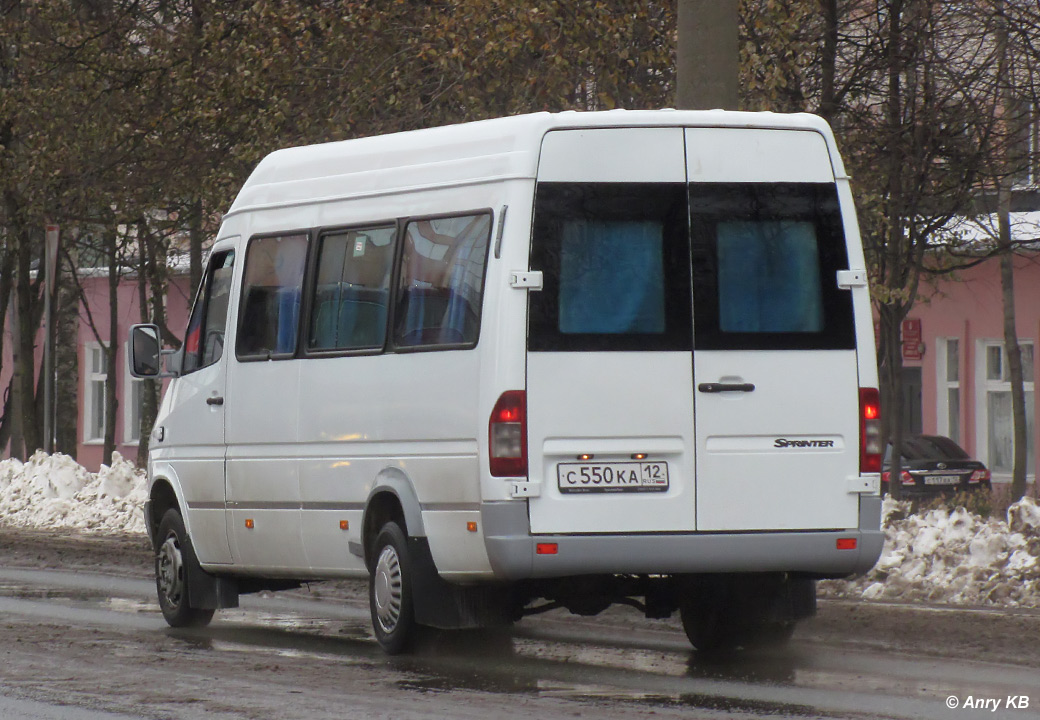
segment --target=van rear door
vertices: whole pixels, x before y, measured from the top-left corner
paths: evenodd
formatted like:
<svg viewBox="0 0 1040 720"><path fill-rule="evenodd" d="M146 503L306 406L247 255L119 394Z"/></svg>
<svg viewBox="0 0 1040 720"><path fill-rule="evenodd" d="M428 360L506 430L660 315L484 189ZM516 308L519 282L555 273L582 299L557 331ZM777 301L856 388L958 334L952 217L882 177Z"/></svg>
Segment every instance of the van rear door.
<svg viewBox="0 0 1040 720"><path fill-rule="evenodd" d="M541 481L540 496L529 499L531 531L535 533L595 533L685 531L695 530L692 335L686 179L682 128L602 128L550 131L544 138L539 166L530 268L543 273L543 290L530 293L527 378L528 464L531 481Z"/></svg>
<svg viewBox="0 0 1040 720"><path fill-rule="evenodd" d="M859 406L857 361L851 293L838 287L837 271L848 268L848 255L832 167L823 135L812 131L723 128L686 129L693 270L695 336L694 367L696 421L697 530L704 531L795 529L840 529L858 526L858 496L850 492L850 481L859 475Z"/></svg>

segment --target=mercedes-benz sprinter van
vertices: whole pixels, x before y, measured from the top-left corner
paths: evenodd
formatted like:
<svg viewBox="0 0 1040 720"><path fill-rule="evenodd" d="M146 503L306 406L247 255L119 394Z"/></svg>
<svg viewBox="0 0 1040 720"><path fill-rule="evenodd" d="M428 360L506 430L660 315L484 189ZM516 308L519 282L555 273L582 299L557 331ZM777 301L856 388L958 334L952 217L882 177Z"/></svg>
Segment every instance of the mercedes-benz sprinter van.
<svg viewBox="0 0 1040 720"><path fill-rule="evenodd" d="M137 377L172 376L151 439L147 525L154 544L159 602L170 625L203 624L245 592L331 578L369 578L374 635L389 653L406 650L423 627L460 628L505 623L557 606L588 616L623 601L656 618L679 612L691 642L702 650L783 640L815 607L814 580L865 572L881 553L879 407L873 331L864 261L848 179L827 123L811 115L661 110L536 114L283 150L268 155L251 174L220 226L180 350L162 352L154 325L131 329L131 366Z"/></svg>

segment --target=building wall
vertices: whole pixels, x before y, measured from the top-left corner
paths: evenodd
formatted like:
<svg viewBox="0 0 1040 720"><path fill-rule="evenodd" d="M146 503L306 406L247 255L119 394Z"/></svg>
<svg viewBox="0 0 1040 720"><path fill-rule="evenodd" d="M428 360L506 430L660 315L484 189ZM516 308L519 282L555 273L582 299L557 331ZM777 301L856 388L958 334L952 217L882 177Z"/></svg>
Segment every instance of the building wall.
<svg viewBox="0 0 1040 720"><path fill-rule="evenodd" d="M84 282L84 294L100 336L106 343L114 336L118 344L116 368L106 376L117 384L116 450L131 460L137 456L137 442L128 438L129 373L126 353L127 333L130 325L141 322L138 290L135 279L123 280L118 291L118 309L117 324L114 334L109 322L107 277L87 278ZM81 323L79 333L80 376L78 409L79 431L78 461L88 469L95 470L99 467L103 454L103 437L91 439L89 414L91 410L90 389L91 349L98 347L96 338L87 320L86 310L81 307ZM187 277L178 277L170 285L167 295L167 324L178 336L182 336L187 324L187 317L190 300L186 291Z"/></svg>
<svg viewBox="0 0 1040 720"><path fill-rule="evenodd" d="M116 366L104 375L104 380L116 382L118 405L116 415L116 450L129 459L136 459L137 442L127 440L127 401L128 376L126 352L127 331L130 325L141 321L136 278L123 279L118 292L118 314L116 328L111 327L108 309L107 277L86 277L81 279L87 304L101 340L106 343L114 336L118 344ZM78 403L76 408L57 407L57 414L71 411L76 413L78 429L77 461L94 472L99 468L103 454L103 434L93 439L90 432L91 392L91 370L96 368L92 363L91 348L99 348L98 341L88 321L87 307L81 304L77 348L79 360ZM169 328L179 336L183 335L190 302L187 291L188 279L179 275L170 284L166 300ZM0 374L0 388L7 388L12 372L10 349L12 340L10 322L5 327L4 359ZM37 373L43 365L43 332L37 335L36 349Z"/></svg>
<svg viewBox="0 0 1040 720"><path fill-rule="evenodd" d="M996 480L1005 479L1010 470L1000 471L1001 458L1006 460L1008 448L1005 442L1002 450L995 437L1007 432L1007 424L1001 424L1004 408L1009 405L1005 381L995 376L1006 376L1006 369L1000 367L1003 342L1003 305L998 260L994 259L951 276L940 277L922 291L926 297L914 307L907 319L920 322L921 344L907 341L907 334L913 335L913 325L904 323L904 363L909 366L920 366L922 373L922 423L924 432L953 436L971 454L987 463L994 471ZM1015 258L1016 321L1020 343L1031 343L1035 350L1040 339L1040 257ZM1037 370L1035 361L1025 380L1027 389L1035 387ZM950 340L956 340L958 362L949 365L947 356L952 348ZM950 390L959 391L959 410L951 407ZM1037 447L1037 427L1032 423L1033 448ZM1037 465L1033 458L1028 473L1035 476ZM919 360L906 357L915 353L924 350Z"/></svg>

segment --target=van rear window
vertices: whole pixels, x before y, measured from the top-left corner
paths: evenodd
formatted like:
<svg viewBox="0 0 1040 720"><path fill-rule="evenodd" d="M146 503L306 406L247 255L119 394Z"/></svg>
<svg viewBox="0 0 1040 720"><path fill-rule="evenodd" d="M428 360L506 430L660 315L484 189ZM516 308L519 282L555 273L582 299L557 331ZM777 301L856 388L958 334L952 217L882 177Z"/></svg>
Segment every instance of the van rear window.
<svg viewBox="0 0 1040 720"><path fill-rule="evenodd" d="M538 184L530 267L543 272L543 291L530 293L529 350L690 350L691 331L685 189L682 184L646 183L543 183Z"/></svg>
<svg viewBox="0 0 1040 720"><path fill-rule="evenodd" d="M690 184L690 221L693 267L695 346L699 349L839 349L855 347L851 293L837 288L837 271L848 267L846 245L836 191L833 184L734 183L730 184Z"/></svg>

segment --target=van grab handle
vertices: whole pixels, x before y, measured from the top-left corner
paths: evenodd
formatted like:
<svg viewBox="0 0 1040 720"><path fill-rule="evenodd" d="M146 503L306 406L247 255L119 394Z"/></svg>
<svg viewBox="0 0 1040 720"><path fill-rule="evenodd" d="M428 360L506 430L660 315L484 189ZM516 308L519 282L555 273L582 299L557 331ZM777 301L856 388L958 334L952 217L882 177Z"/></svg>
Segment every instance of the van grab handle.
<svg viewBox="0 0 1040 720"><path fill-rule="evenodd" d="M755 390L755 385L751 383L702 383L698 385L698 391L706 393L737 392L751 392Z"/></svg>

